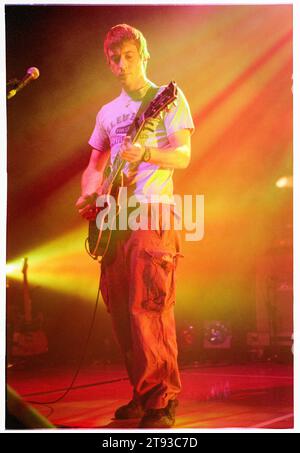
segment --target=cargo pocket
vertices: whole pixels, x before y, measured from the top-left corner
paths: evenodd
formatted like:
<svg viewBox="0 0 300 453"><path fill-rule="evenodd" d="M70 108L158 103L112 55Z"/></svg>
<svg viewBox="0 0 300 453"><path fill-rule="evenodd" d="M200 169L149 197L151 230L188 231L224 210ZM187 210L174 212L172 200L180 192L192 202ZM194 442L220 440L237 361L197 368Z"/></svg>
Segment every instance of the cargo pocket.
<svg viewBox="0 0 300 453"><path fill-rule="evenodd" d="M175 304L175 273L178 257L183 256L178 253L172 253L168 251L145 249L144 251L144 266L143 273L144 293L144 298L142 302L142 307L147 310L153 312L161 312L165 309Z"/></svg>

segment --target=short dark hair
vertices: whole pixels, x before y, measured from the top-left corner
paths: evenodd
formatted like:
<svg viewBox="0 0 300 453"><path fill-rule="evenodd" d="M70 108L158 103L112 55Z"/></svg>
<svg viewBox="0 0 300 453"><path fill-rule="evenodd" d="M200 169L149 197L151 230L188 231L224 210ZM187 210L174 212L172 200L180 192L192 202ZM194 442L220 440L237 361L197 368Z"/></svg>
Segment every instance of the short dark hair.
<svg viewBox="0 0 300 453"><path fill-rule="evenodd" d="M135 28L129 25L125 24L118 24L110 29L106 35L104 42L104 52L106 56L108 63L110 62L108 54L108 50L113 48L118 47L123 44L123 42L130 40L134 41L141 57L145 58L147 60L150 56L147 46L147 42L142 32Z"/></svg>

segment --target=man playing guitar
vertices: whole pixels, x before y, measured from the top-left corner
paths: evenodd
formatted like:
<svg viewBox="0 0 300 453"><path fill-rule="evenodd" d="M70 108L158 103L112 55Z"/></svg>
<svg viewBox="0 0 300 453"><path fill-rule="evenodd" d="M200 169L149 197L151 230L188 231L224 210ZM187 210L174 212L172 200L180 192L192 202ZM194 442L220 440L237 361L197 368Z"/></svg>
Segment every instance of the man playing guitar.
<svg viewBox="0 0 300 453"><path fill-rule="evenodd" d="M101 293L111 317L115 334L123 354L133 393L131 401L115 411L115 419L141 418L139 428L165 428L174 426L177 400L181 387L177 359L177 348L174 315L175 293L175 273L179 251L178 231L171 225L168 230L162 227L162 213L160 209L157 229L141 229L112 232L111 244L102 260L101 275ZM188 104L182 92L178 89L177 101L154 122L153 131L144 130L134 142L127 132L150 88L155 89L158 97L165 87L158 87L147 78L146 71L149 55L145 38L140 31L126 24L111 27L104 40L104 50L110 69L122 86L121 95L102 107L97 115L95 128L89 141L92 149L89 163L82 176L82 193L76 204L82 217L90 221L95 212L95 200L102 190L104 179L104 171L108 161L113 163L118 155L125 163L122 172L129 195L134 195L148 210L149 216L154 197L164 195L164 202L159 204L159 208L172 203L173 185L172 177L174 169L185 169L190 162L190 137L194 127Z"/></svg>

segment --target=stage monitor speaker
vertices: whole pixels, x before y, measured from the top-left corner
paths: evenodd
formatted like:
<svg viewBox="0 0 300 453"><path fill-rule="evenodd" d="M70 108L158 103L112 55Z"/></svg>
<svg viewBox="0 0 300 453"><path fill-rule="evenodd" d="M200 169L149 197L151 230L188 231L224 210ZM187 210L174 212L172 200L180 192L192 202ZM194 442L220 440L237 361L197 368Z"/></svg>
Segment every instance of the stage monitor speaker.
<svg viewBox="0 0 300 453"><path fill-rule="evenodd" d="M5 423L6 429L51 429L56 427L48 419L41 414L34 408L23 400L20 395L7 384L6 399L6 419Z"/></svg>

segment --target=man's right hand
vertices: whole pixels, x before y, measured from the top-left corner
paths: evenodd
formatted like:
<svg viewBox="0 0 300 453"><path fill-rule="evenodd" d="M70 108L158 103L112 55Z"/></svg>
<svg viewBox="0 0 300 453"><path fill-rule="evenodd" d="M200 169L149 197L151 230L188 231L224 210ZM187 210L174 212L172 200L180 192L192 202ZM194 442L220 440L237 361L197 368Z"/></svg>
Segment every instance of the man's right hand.
<svg viewBox="0 0 300 453"><path fill-rule="evenodd" d="M85 219L87 220L91 220L95 219L96 215L96 200L99 195L97 192L95 192L91 194L85 194L80 196L76 203L76 206L80 215Z"/></svg>

